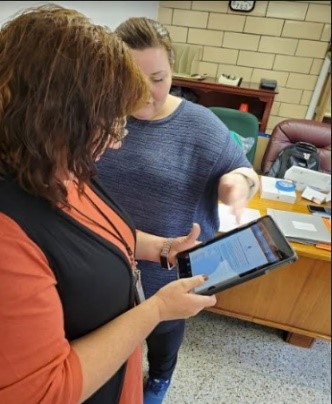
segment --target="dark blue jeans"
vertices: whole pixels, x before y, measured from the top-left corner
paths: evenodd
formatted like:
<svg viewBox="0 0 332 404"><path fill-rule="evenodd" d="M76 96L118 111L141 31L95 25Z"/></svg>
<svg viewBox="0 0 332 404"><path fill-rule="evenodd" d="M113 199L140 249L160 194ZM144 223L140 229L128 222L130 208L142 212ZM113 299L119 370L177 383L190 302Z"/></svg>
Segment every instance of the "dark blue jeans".
<svg viewBox="0 0 332 404"><path fill-rule="evenodd" d="M147 356L149 365L149 378L155 378L170 379L176 366L179 349L183 340L185 327L185 320L174 320L172 321L162 322L154 329L147 339L148 352Z"/></svg>

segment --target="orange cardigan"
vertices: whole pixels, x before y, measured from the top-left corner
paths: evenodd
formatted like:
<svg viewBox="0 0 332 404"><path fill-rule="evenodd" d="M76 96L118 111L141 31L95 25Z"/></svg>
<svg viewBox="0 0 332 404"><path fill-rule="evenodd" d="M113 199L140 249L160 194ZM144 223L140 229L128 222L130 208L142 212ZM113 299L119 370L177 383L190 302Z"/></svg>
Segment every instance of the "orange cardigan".
<svg viewBox="0 0 332 404"><path fill-rule="evenodd" d="M38 402L50 404L74 404L78 402L82 391L82 374L79 359L65 337L62 307L56 288L56 280L44 254L41 250L11 218L0 213L0 327L0 403L12 404L34 404ZM138 347L128 361L120 404L141 404L143 400L143 392L141 347ZM118 215L88 188L85 189L87 193L120 230L134 252L134 239L131 231ZM108 228L109 224L100 216L85 198L80 199L75 186L69 188L69 202L97 222ZM73 210L67 210L74 218L120 248L126 255L127 253L122 244L108 233L84 218Z"/></svg>

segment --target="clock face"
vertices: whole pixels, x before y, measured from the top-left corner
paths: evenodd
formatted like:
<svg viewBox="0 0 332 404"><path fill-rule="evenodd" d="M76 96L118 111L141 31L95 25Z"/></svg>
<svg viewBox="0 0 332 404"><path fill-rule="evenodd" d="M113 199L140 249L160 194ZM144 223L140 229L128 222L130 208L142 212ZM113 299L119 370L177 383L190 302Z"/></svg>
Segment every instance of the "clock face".
<svg viewBox="0 0 332 404"><path fill-rule="evenodd" d="M236 11L245 12L249 12L253 10L255 6L255 1L229 1L229 5L231 9L231 10Z"/></svg>

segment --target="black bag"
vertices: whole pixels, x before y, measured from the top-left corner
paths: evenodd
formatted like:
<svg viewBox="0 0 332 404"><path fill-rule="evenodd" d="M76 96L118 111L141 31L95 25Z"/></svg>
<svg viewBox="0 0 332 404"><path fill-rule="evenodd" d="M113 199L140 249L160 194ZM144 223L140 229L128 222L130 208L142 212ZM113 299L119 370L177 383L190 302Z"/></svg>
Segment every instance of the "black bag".
<svg viewBox="0 0 332 404"><path fill-rule="evenodd" d="M270 177L280 178L284 178L285 172L292 166L297 166L317 171L319 170L319 155L316 147L310 143L302 142L298 142L288 146L281 150L278 156L271 167L269 171L266 175Z"/></svg>
<svg viewBox="0 0 332 404"><path fill-rule="evenodd" d="M175 86L171 86L170 93L171 94L190 101L194 103L197 103L198 101L198 96L190 89L185 87Z"/></svg>

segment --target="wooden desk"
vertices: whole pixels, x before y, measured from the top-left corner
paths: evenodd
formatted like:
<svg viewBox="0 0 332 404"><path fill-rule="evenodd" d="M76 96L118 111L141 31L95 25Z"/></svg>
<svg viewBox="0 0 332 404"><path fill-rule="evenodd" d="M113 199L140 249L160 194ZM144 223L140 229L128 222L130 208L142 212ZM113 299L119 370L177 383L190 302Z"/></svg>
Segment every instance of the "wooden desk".
<svg viewBox="0 0 332 404"><path fill-rule="evenodd" d="M331 255L329 251L318 249L313 246L296 243L292 244L300 259L295 263L278 269L266 275L217 294L217 304L210 311L229 316L280 329L285 331L285 341L304 347L310 347L316 338L331 340L331 270L330 265ZM297 203L293 204L263 199L257 194L250 202L248 207L260 210L262 215L266 213L266 208L271 208L308 213L306 206L310 202L298 197Z"/></svg>
<svg viewBox="0 0 332 404"><path fill-rule="evenodd" d="M177 77L173 77L172 85L181 87L188 88L194 92L198 99L198 103L207 107L216 106L238 109L241 103L245 103L248 104L249 112L256 116L259 122L261 132L265 132L275 96L278 92L273 90L260 89L258 83L242 82L240 87L227 85L219 84L215 78L209 77L201 81L188 78Z"/></svg>

